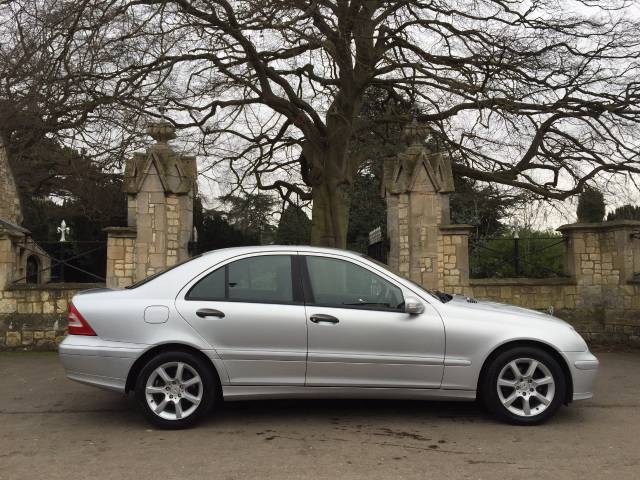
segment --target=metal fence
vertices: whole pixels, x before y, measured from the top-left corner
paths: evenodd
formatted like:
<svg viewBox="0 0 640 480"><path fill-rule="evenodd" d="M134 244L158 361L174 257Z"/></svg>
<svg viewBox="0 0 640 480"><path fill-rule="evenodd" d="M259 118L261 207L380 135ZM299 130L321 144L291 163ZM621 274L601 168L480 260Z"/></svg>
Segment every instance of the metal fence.
<svg viewBox="0 0 640 480"><path fill-rule="evenodd" d="M17 280L17 282L25 281L29 283L35 283L42 277L44 272L50 273L50 282L57 283L92 283L105 281L106 271L107 241L76 241L52 242L42 241L36 243L49 257L51 264L48 268L42 268L36 263L30 263L28 256L27 263L27 269L25 277ZM42 252L32 252L37 255Z"/></svg>
<svg viewBox="0 0 640 480"><path fill-rule="evenodd" d="M378 227L370 232L369 233L369 243L367 249L367 255L372 258L378 261L386 264L388 259L389 245L388 239L385 238L381 227Z"/></svg>
<svg viewBox="0 0 640 480"><path fill-rule="evenodd" d="M384 241L380 241L369 245L367 249L367 255L372 258L382 263L386 264L388 259L388 242Z"/></svg>
<svg viewBox="0 0 640 480"><path fill-rule="evenodd" d="M556 236L552 237L506 238L502 237L484 238L471 238L469 243L470 255L470 277L475 278L508 278L519 277L538 278L565 277L566 238Z"/></svg>

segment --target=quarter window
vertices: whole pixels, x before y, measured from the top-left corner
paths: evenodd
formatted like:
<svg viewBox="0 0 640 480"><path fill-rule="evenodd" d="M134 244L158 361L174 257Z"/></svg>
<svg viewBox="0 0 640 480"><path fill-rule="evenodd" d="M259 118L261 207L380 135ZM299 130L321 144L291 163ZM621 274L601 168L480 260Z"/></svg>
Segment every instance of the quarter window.
<svg viewBox="0 0 640 480"><path fill-rule="evenodd" d="M364 268L347 261L324 257L307 256L306 259L309 278L314 304L319 305L344 308L349 307L401 310L404 302L401 290L393 284Z"/></svg>
<svg viewBox="0 0 640 480"><path fill-rule="evenodd" d="M199 281L188 293L186 298L193 300L225 300L225 271L226 267L222 267L209 274Z"/></svg>
<svg viewBox="0 0 640 480"><path fill-rule="evenodd" d="M199 281L186 295L186 300L196 300L241 301L261 303L293 303L292 278L292 266L291 257L287 255L271 255L247 258L233 262L209 274Z"/></svg>

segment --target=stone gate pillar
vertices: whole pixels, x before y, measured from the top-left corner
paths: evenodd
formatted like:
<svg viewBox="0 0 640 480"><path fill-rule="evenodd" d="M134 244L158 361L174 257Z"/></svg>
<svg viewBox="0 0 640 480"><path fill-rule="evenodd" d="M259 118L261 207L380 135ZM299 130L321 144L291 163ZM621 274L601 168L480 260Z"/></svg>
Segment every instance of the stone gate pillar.
<svg viewBox="0 0 640 480"><path fill-rule="evenodd" d="M454 189L451 161L447 155L426 143L431 131L426 125L414 121L405 127L403 135L407 150L385 161L383 187L387 205L387 230L389 238L389 266L395 271L428 288L442 288L445 274L451 279L450 271L461 281L468 280L468 252L462 247L466 245L466 239L459 236L468 234L470 226L460 226L453 233L449 227L450 222L449 195ZM458 272L457 267L466 268L467 272Z"/></svg>
<svg viewBox="0 0 640 480"><path fill-rule="evenodd" d="M142 279L188 258L188 246L193 230L193 202L197 189L196 177L197 173L195 157L181 155L175 152L168 142L175 137L175 130L169 122L159 122L150 124L147 131L156 142L143 153L135 153L126 164L125 171L124 190L127 195L127 228L108 228L108 245L107 286L122 286Z"/></svg>

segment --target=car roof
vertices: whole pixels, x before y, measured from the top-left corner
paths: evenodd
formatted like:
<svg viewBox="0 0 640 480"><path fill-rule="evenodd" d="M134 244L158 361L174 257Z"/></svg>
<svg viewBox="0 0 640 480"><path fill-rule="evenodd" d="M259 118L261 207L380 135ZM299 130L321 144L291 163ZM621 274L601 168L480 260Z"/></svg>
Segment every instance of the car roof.
<svg viewBox="0 0 640 480"><path fill-rule="evenodd" d="M363 256L363 254L353 251L344 249L328 247L318 247L306 245L255 245L253 246L231 247L213 250L203 253L204 256L215 255L226 255L231 256L240 255L248 253L253 253L277 251L293 251L334 254L339 254L358 258Z"/></svg>

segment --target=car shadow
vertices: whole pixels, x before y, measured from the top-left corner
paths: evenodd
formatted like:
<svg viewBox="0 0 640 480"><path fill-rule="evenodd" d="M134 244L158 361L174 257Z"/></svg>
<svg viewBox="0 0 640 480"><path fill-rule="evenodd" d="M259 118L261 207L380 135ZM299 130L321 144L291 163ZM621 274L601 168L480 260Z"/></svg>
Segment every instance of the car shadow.
<svg viewBox="0 0 640 480"><path fill-rule="evenodd" d="M264 425L282 426L283 422L301 425L365 425L372 426L392 423L401 424L443 425L456 424L482 425L487 424L504 425L487 412L479 402L408 400L330 399L297 399L293 400L256 400L218 403L214 411L201 422L202 426L214 428L235 428L241 425ZM102 403L101 408L94 410L90 408L83 413L88 417L94 416L102 423L107 415L113 425L120 424L148 428L152 428L138 410L134 396L131 394L114 396ZM550 422L559 425L569 425L583 422L584 410L576 407L562 407Z"/></svg>
<svg viewBox="0 0 640 480"><path fill-rule="evenodd" d="M262 400L231 402L225 402L203 423L210 424L222 424L259 423L272 422L276 424L285 420L298 423L367 423L371 424L376 422L417 423L436 425L441 424L492 424L508 426L489 413L480 402L474 401L381 400L343 399L298 399L296 400ZM586 411L576 406L562 406L550 421L555 425L569 425L582 422Z"/></svg>
<svg viewBox="0 0 640 480"><path fill-rule="evenodd" d="M213 415L214 419L225 421L277 421L284 418L300 421L333 421L340 419L384 418L389 420L416 419L446 419L465 422L487 421L489 417L481 406L476 402L430 401L404 400L318 399L308 400L262 400L231 402L224 402Z"/></svg>

